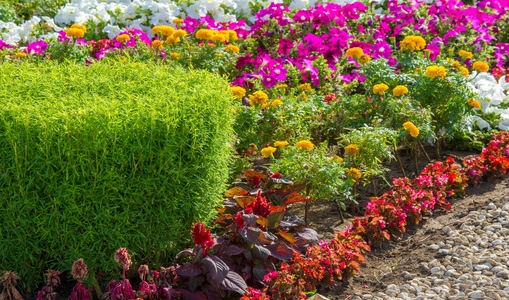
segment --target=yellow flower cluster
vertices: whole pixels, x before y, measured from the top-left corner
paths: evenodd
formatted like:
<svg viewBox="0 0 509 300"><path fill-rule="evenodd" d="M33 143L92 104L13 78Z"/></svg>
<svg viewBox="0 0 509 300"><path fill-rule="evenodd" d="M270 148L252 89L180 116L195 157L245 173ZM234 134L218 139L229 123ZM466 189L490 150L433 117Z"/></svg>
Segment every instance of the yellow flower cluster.
<svg viewBox="0 0 509 300"><path fill-rule="evenodd" d="M420 50L424 49L426 45L426 41L420 36L406 36L403 41L400 42L400 49L403 50L408 50L412 52L416 50Z"/></svg>
<svg viewBox="0 0 509 300"><path fill-rule="evenodd" d="M236 32L232 30L224 30L218 31L207 29L201 29L196 32L196 38L202 40L206 40L222 42L226 42L231 40L234 41L238 39Z"/></svg>
<svg viewBox="0 0 509 300"><path fill-rule="evenodd" d="M261 150L261 154L266 158L270 157L277 149L278 148L273 147L269 147L271 146L264 148Z"/></svg>
<svg viewBox="0 0 509 300"><path fill-rule="evenodd" d="M187 36L187 32L183 30L179 30L181 29L177 30L173 33L172 37L173 36L174 38L178 38Z"/></svg>
<svg viewBox="0 0 509 300"><path fill-rule="evenodd" d="M230 89L234 96L238 98L239 100L243 98L246 94L246 90L243 88L238 86L234 86L230 88Z"/></svg>
<svg viewBox="0 0 509 300"><path fill-rule="evenodd" d="M286 88L289 86L287 84L283 84L281 85L277 85L276 88L281 89Z"/></svg>
<svg viewBox="0 0 509 300"><path fill-rule="evenodd" d="M474 61L472 68L480 72L487 72L489 69L489 65L487 63L480 61L476 61L475 63Z"/></svg>
<svg viewBox="0 0 509 300"><path fill-rule="evenodd" d="M468 105L469 105L475 108L480 109L481 107L481 103L477 100L471 98L467 100Z"/></svg>
<svg viewBox="0 0 509 300"><path fill-rule="evenodd" d="M466 67L460 66L459 69L460 72L462 72L462 76L464 77L468 77L469 75L469 71Z"/></svg>
<svg viewBox="0 0 509 300"><path fill-rule="evenodd" d="M237 53L241 52L240 51L239 47L230 44L226 46L225 49L226 52Z"/></svg>
<svg viewBox="0 0 509 300"><path fill-rule="evenodd" d="M363 49L359 47L353 47L355 48L351 48L346 51L346 54L348 57L357 58L355 57L359 58L363 55L364 55Z"/></svg>
<svg viewBox="0 0 509 300"><path fill-rule="evenodd" d="M388 90L389 87L385 84L381 83L383 84L378 84L373 87L373 92L374 94L378 94L383 95L384 91Z"/></svg>
<svg viewBox="0 0 509 300"><path fill-rule="evenodd" d="M452 62L454 68L459 70L460 66L461 68L461 63L458 61L453 59L447 58L447 61Z"/></svg>
<svg viewBox="0 0 509 300"><path fill-rule="evenodd" d="M393 89L393 95L396 96L400 96L404 94L408 93L408 88L402 85L399 85Z"/></svg>
<svg viewBox="0 0 509 300"><path fill-rule="evenodd" d="M266 108L267 106L271 106L273 107L278 106L283 104L284 103L280 100L278 99L274 99L276 100L273 100L269 102L267 102L262 104L262 108Z"/></svg>
<svg viewBox="0 0 509 300"><path fill-rule="evenodd" d="M347 172L347 176L353 178L354 180L358 180L362 177L362 173L356 168L350 168Z"/></svg>
<svg viewBox="0 0 509 300"><path fill-rule="evenodd" d="M276 141L274 144L275 147L284 147L288 145L289 143L286 141Z"/></svg>
<svg viewBox="0 0 509 300"><path fill-rule="evenodd" d="M27 57L27 54L23 52L19 52L15 54L15 57L18 58L22 58Z"/></svg>
<svg viewBox="0 0 509 300"><path fill-rule="evenodd" d="M262 91L257 91L251 95L249 95L250 101L249 100L250 105L254 106L257 105L262 104L262 105L268 100L268 96Z"/></svg>
<svg viewBox="0 0 509 300"><path fill-rule="evenodd" d="M346 147L346 152L350 154L356 154L360 151L359 150L358 146L354 144L351 144Z"/></svg>
<svg viewBox="0 0 509 300"><path fill-rule="evenodd" d="M464 58L469 59L473 57L473 56L472 52L469 52L464 50L460 50L458 53L458 55Z"/></svg>
<svg viewBox="0 0 509 300"><path fill-rule="evenodd" d="M82 30L85 34L87 31L87 30L86 26L82 25L75 24L70 27L71 28L79 29Z"/></svg>
<svg viewBox="0 0 509 300"><path fill-rule="evenodd" d="M364 54L360 56L359 59L359 63L364 64L365 64L372 60L372 58L368 55Z"/></svg>
<svg viewBox="0 0 509 300"><path fill-rule="evenodd" d="M254 152L258 150L258 148L256 144L254 143L250 143L249 146L249 150L252 152Z"/></svg>
<svg viewBox="0 0 509 300"><path fill-rule="evenodd" d="M182 54L174 52L170 54L170 57L174 59L178 59L181 55Z"/></svg>
<svg viewBox="0 0 509 300"><path fill-rule="evenodd" d="M164 42L159 40L155 40L152 42L152 46L154 49L158 49L158 50L163 48L163 46Z"/></svg>
<svg viewBox="0 0 509 300"><path fill-rule="evenodd" d="M81 29L77 28L73 28L71 27L66 31L66 35L69 37L74 38L80 38L84 37L85 31L84 31Z"/></svg>
<svg viewBox="0 0 509 300"><path fill-rule="evenodd" d="M299 91L300 90L309 92L312 91L311 85L309 83L305 83L298 86Z"/></svg>
<svg viewBox="0 0 509 300"><path fill-rule="evenodd" d="M172 45L172 44L180 42L180 38L179 37L175 37L172 35L173 36L169 36L166 40L165 43L168 45Z"/></svg>
<svg viewBox="0 0 509 300"><path fill-rule="evenodd" d="M307 140L302 140L298 142L297 142L296 146L298 147L296 148L302 149L313 150L314 146L315 145L311 142Z"/></svg>
<svg viewBox="0 0 509 300"><path fill-rule="evenodd" d="M174 19L173 22L175 24L179 24L183 22L185 20L181 19L177 18L178 19Z"/></svg>
<svg viewBox="0 0 509 300"><path fill-rule="evenodd" d="M445 77L447 73L445 67L441 66L439 66L433 65L435 66L430 66L426 68L426 76L434 78L438 77L445 78Z"/></svg>
<svg viewBox="0 0 509 300"><path fill-rule="evenodd" d="M159 25L161 26L156 26L152 28L152 31L153 35L164 36L168 36L166 37L172 36L175 31L176 30L172 27L167 25Z"/></svg>
<svg viewBox="0 0 509 300"><path fill-rule="evenodd" d="M343 162L343 158L340 157L336 155L333 157L331 157L330 161L335 161L340 164Z"/></svg>
<svg viewBox="0 0 509 300"><path fill-rule="evenodd" d="M118 42L123 43L129 41L131 39L129 35L127 34L123 34L118 36L117 35L116 39Z"/></svg>
<svg viewBox="0 0 509 300"><path fill-rule="evenodd" d="M405 122L403 125L404 128L409 132L411 136L415 138L416 137L419 135L420 131L412 122Z"/></svg>

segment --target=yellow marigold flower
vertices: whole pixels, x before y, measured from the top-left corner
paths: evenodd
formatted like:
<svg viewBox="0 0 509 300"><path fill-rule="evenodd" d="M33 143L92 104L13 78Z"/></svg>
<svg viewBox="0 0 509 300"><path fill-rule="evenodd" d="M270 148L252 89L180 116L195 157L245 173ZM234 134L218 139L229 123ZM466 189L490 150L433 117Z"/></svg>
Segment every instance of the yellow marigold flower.
<svg viewBox="0 0 509 300"><path fill-rule="evenodd" d="M187 32L183 30L179 30L181 29L177 30L173 33L172 37L173 36L174 38L178 38L187 36Z"/></svg>
<svg viewBox="0 0 509 300"><path fill-rule="evenodd" d="M74 28L79 29L83 31L85 34L87 31L87 30L86 26L75 24L73 25L69 28Z"/></svg>
<svg viewBox="0 0 509 300"><path fill-rule="evenodd" d="M315 145L311 142L307 140L302 140L298 142L297 142L296 146L298 147L296 148L302 149L313 150L314 146Z"/></svg>
<svg viewBox="0 0 509 300"><path fill-rule="evenodd" d="M276 141L274 144L275 147L283 147L283 148L289 144L287 141Z"/></svg>
<svg viewBox="0 0 509 300"><path fill-rule="evenodd" d="M309 92L312 91L311 85L309 83L305 83L298 86L299 91L300 90Z"/></svg>
<svg viewBox="0 0 509 300"><path fill-rule="evenodd" d="M481 103L477 100L471 98L467 100L468 105L469 105L475 108L480 109L481 107Z"/></svg>
<svg viewBox="0 0 509 300"><path fill-rule="evenodd" d="M116 39L118 42L123 43L129 41L131 39L129 35L125 34L123 34L118 36L117 35Z"/></svg>
<svg viewBox="0 0 509 300"><path fill-rule="evenodd" d="M240 51L239 47L230 44L225 47L225 51L228 52L235 53L239 53Z"/></svg>
<svg viewBox="0 0 509 300"><path fill-rule="evenodd" d="M268 103L270 104L267 105L272 106L278 106L283 104L283 102L281 100L277 99L274 100Z"/></svg>
<svg viewBox="0 0 509 300"><path fill-rule="evenodd" d="M162 49L163 47L164 42L160 40L154 40L152 43L153 48L158 49Z"/></svg>
<svg viewBox="0 0 509 300"><path fill-rule="evenodd" d="M487 72L489 69L489 65L487 63L480 61L476 61L475 63L474 61L472 68L480 72Z"/></svg>
<svg viewBox="0 0 509 300"><path fill-rule="evenodd" d="M384 91L388 90L389 87L386 85L382 83L383 84L378 84L373 87L373 92L374 94L378 94L383 95Z"/></svg>
<svg viewBox="0 0 509 300"><path fill-rule="evenodd" d="M175 31L176 30L172 27L167 25L163 25L159 26L156 26L152 28L152 31L154 35L166 36L168 37L172 35Z"/></svg>
<svg viewBox="0 0 509 300"><path fill-rule="evenodd" d="M225 41L229 42L230 38L230 34L228 30L224 30L217 32L216 35L220 35L224 37Z"/></svg>
<svg viewBox="0 0 509 300"><path fill-rule="evenodd" d="M460 66L461 68L461 63L458 61L453 59L447 58L448 61L452 62L454 68L459 70Z"/></svg>
<svg viewBox="0 0 509 300"><path fill-rule="evenodd" d="M170 36L166 39L165 43L168 45L172 45L172 44L180 42L180 38L176 37L178 38L172 37L174 36Z"/></svg>
<svg viewBox="0 0 509 300"><path fill-rule="evenodd" d="M408 88L402 85L399 85L393 89L393 95L396 96L400 96L404 94L408 93Z"/></svg>
<svg viewBox="0 0 509 300"><path fill-rule="evenodd" d="M238 38L237 33L233 30L229 30L226 32L228 32L230 39L234 41L238 40Z"/></svg>
<svg viewBox="0 0 509 300"><path fill-rule="evenodd" d="M354 58L359 58L363 55L364 55L363 49L359 47L353 47L355 48L351 48L346 51L346 55L349 57Z"/></svg>
<svg viewBox="0 0 509 300"><path fill-rule="evenodd" d="M273 147L269 147L271 146L264 148L261 150L261 154L266 158L270 157L277 149L278 148Z"/></svg>
<svg viewBox="0 0 509 300"><path fill-rule="evenodd" d="M257 148L256 144L252 143L249 144L249 149L251 152L258 151L258 146Z"/></svg>
<svg viewBox="0 0 509 300"><path fill-rule="evenodd" d="M225 36L220 34L217 34L213 36L211 40L213 41L224 42L226 41L226 37Z"/></svg>
<svg viewBox="0 0 509 300"><path fill-rule="evenodd" d="M281 85L277 85L276 88L281 89L286 88L289 86L287 84L283 84Z"/></svg>
<svg viewBox="0 0 509 300"><path fill-rule="evenodd" d="M174 19L173 22L175 24L179 24L183 22L185 20L181 19L177 18L178 19Z"/></svg>
<svg viewBox="0 0 509 300"><path fill-rule="evenodd" d="M430 66L426 68L426 76L434 78L438 77L445 78L446 74L447 74L446 71L445 67L441 66L436 66L436 65L434 66Z"/></svg>
<svg viewBox="0 0 509 300"><path fill-rule="evenodd" d="M304 92L302 92L300 96L302 99L302 101L307 101L308 99L308 97L306 93Z"/></svg>
<svg viewBox="0 0 509 300"><path fill-rule="evenodd" d="M349 144L351 145L348 145L345 149L347 153L352 154L356 154L360 151L359 150L358 146L354 144Z"/></svg>
<svg viewBox="0 0 509 300"><path fill-rule="evenodd" d="M238 86L234 86L230 88L230 89L234 96L238 98L239 100L243 98L246 94L246 90L243 88Z"/></svg>
<svg viewBox="0 0 509 300"><path fill-rule="evenodd" d="M257 105L262 104L262 105L268 100L268 96L262 91L257 91L251 95L249 95L250 101L249 100L250 105L254 106Z"/></svg>
<svg viewBox="0 0 509 300"><path fill-rule="evenodd" d="M405 122L403 125L403 126L410 134L414 138L418 136L420 131L419 130L412 122Z"/></svg>
<svg viewBox="0 0 509 300"><path fill-rule="evenodd" d="M197 31L195 36L196 36L197 39L204 40L210 40L214 36L214 32L212 30L206 29L201 29Z"/></svg>
<svg viewBox="0 0 509 300"><path fill-rule="evenodd" d="M403 41L400 42L400 49L403 50L408 50L412 52L416 50L420 50L424 49L426 45L426 41L420 36L406 36Z"/></svg>
<svg viewBox="0 0 509 300"><path fill-rule="evenodd" d="M216 48L216 45L212 43L209 43L206 45L212 48Z"/></svg>
<svg viewBox="0 0 509 300"><path fill-rule="evenodd" d="M362 177L362 173L356 168L350 168L347 172L347 176L353 178L354 180L358 180Z"/></svg>
<svg viewBox="0 0 509 300"><path fill-rule="evenodd" d="M15 54L15 57L18 58L22 58L27 57L27 54L23 52L19 52Z"/></svg>
<svg viewBox="0 0 509 300"><path fill-rule="evenodd" d="M215 53L216 58L217 57L221 57L223 55L219 53Z"/></svg>
<svg viewBox="0 0 509 300"><path fill-rule="evenodd" d="M464 50L460 50L458 53L458 55L464 58L469 59L473 57L473 54L470 52Z"/></svg>
<svg viewBox="0 0 509 300"><path fill-rule="evenodd" d="M469 75L469 70L465 67L461 66L460 68L459 66L459 71L463 72L462 73L463 78L464 77L468 77Z"/></svg>
<svg viewBox="0 0 509 300"><path fill-rule="evenodd" d="M82 30L78 28L70 28L66 31L66 35L69 37L74 38L80 38L84 37L85 32Z"/></svg>
<svg viewBox="0 0 509 300"><path fill-rule="evenodd" d="M336 155L332 157L331 157L330 161L336 161L337 163L341 163L343 162L343 158L340 157Z"/></svg>
<svg viewBox="0 0 509 300"><path fill-rule="evenodd" d="M182 54L174 52L170 54L170 57L174 59L178 59L181 55Z"/></svg>
<svg viewBox="0 0 509 300"><path fill-rule="evenodd" d="M359 63L363 64L367 63L373 59L368 55L364 54L360 56L359 59Z"/></svg>

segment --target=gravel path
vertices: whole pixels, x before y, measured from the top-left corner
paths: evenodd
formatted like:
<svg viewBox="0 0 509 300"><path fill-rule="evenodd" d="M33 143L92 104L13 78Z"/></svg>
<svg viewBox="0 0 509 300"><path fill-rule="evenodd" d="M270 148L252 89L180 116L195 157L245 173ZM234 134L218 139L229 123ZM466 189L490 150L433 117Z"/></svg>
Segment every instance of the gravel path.
<svg viewBox="0 0 509 300"><path fill-rule="evenodd" d="M428 262L421 263L421 267L427 271L426 275L403 272L403 276L407 283L399 286L395 284L388 285L385 292L352 297L351 300L410 299L432 299L436 300L449 299L509 299L509 197L505 197L500 203L492 203L479 210L471 210L468 215L454 222L454 226L442 228L446 237L444 241L429 246L429 251L439 255L439 259L434 259Z"/></svg>

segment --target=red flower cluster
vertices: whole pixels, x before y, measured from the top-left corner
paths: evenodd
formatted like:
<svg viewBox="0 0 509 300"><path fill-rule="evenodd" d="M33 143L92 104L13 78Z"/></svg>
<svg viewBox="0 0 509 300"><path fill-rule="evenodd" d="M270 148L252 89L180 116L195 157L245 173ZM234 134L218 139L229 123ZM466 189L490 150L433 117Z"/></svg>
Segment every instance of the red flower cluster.
<svg viewBox="0 0 509 300"><path fill-rule="evenodd" d="M445 210L452 208L446 198L454 194L462 194L466 188L467 182L475 184L482 179L492 180L501 177L509 167L509 133L503 132L494 136L494 140L490 142L478 157L467 159L462 162L467 168L461 169L450 156L445 162L436 162L427 166L418 177L413 180L406 178L394 179L393 189L379 197L375 197L367 204L364 218L355 218L352 222L352 226L342 233L336 233L336 238L329 243L321 241L318 245L308 247L306 256L295 254L294 258L287 264L282 264L280 271L268 274L265 279L273 296L279 299L298 299L304 297L306 292L315 291L320 285L325 286L331 285L336 281L355 274L359 268L359 264L364 262L363 252L370 251L369 245L378 245L392 236L401 237L408 222L418 224L424 215L431 213L437 203ZM266 299L254 297L248 300Z"/></svg>
<svg viewBox="0 0 509 300"><path fill-rule="evenodd" d="M199 222L194 225L194 227L192 232L193 238L193 240L195 244L201 246L204 250L203 255L206 256L207 251L214 245L214 241L211 236L210 231L210 230L205 228L204 224L200 222Z"/></svg>

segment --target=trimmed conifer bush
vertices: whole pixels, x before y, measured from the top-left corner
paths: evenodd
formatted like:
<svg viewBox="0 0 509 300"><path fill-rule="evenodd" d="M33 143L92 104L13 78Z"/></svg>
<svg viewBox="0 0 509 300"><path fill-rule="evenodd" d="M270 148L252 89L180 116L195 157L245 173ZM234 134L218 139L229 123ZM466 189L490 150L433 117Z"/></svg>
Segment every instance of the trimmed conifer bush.
<svg viewBox="0 0 509 300"><path fill-rule="evenodd" d="M192 224L197 221L205 222L214 215L214 207L220 202L228 172L228 162L231 152L232 122L232 98L227 82L217 75L201 71L192 71L152 64L123 64L110 62L85 65L46 63L37 65L27 64L0 64L0 269L17 271L29 291L42 282L45 269L71 270L72 262L82 257L100 282L108 280L120 270L112 258L116 249L126 247L136 255L135 260L167 264L189 240Z"/></svg>

